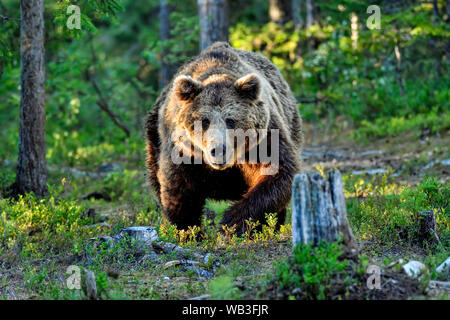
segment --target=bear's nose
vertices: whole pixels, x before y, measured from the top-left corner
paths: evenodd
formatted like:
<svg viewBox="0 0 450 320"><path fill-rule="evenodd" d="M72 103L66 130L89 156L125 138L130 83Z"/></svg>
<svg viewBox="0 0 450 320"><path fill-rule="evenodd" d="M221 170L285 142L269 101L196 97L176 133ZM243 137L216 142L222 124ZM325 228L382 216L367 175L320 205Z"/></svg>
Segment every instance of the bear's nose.
<svg viewBox="0 0 450 320"><path fill-rule="evenodd" d="M225 145L222 145L215 147L211 149L211 155L214 157L223 157L225 155L226 151L226 147Z"/></svg>

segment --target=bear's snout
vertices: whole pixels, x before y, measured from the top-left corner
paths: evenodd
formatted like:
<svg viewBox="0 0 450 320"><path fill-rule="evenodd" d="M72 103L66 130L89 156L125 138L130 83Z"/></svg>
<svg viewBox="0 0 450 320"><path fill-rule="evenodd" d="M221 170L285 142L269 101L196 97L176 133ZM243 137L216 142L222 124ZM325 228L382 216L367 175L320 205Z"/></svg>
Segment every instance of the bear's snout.
<svg viewBox="0 0 450 320"><path fill-rule="evenodd" d="M216 169L223 169L229 165L226 153L226 145L225 145L221 143L218 143L211 145L209 149L209 161L212 166Z"/></svg>
<svg viewBox="0 0 450 320"><path fill-rule="evenodd" d="M215 158L222 159L226 154L226 146L222 144L211 148L211 156Z"/></svg>

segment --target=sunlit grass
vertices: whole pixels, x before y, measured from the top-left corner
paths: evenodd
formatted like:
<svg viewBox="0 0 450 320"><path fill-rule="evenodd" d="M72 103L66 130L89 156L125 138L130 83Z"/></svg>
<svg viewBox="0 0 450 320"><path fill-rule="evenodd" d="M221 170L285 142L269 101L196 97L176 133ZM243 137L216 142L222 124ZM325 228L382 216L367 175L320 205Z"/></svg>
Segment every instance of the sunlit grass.
<svg viewBox="0 0 450 320"><path fill-rule="evenodd" d="M396 244L401 245L424 245L419 240L420 215L428 210L432 210L436 216L437 232L442 242L438 245L442 248L448 247L450 243L450 213L447 201L450 195L450 184L443 184L432 178L426 178L416 187L400 186L388 181L385 174L379 183L367 182L360 178L354 180L348 179L346 191L349 220L353 230L361 240L373 240L381 244L388 245Z"/></svg>
<svg viewBox="0 0 450 320"><path fill-rule="evenodd" d="M440 112L434 109L426 114L418 114L409 116L408 118L404 116L384 118L382 117L378 118L373 122L362 120L360 129L354 130L353 137L357 139L364 139L384 137L386 136L390 137L395 136L401 133L415 131L418 138L422 130L426 128L430 129L430 133L434 133L450 129L450 112Z"/></svg>

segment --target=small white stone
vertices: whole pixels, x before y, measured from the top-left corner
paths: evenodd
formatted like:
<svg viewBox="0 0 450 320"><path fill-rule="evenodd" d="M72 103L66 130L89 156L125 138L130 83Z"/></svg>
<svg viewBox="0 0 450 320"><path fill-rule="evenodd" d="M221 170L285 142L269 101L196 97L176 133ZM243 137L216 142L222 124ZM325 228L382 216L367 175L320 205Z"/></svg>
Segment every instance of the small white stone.
<svg viewBox="0 0 450 320"><path fill-rule="evenodd" d="M426 170L432 167L433 165L434 167L435 161L431 161L431 162L427 164L427 165L422 168L425 170Z"/></svg>
<svg viewBox="0 0 450 320"><path fill-rule="evenodd" d="M208 264L210 257L212 257L210 253L207 253L204 257L203 262L204 264Z"/></svg>
<svg viewBox="0 0 450 320"><path fill-rule="evenodd" d="M412 278L416 278L426 271L427 270L426 266L422 263L421 262L412 260L407 263L402 267L405 272L408 276Z"/></svg>
<svg viewBox="0 0 450 320"><path fill-rule="evenodd" d="M146 245L151 245L152 243L153 242L158 240L158 235L155 227L149 226L132 226L134 227L129 227L121 229L119 233L115 236L116 241L120 241L122 239L126 236L136 239L142 242Z"/></svg>

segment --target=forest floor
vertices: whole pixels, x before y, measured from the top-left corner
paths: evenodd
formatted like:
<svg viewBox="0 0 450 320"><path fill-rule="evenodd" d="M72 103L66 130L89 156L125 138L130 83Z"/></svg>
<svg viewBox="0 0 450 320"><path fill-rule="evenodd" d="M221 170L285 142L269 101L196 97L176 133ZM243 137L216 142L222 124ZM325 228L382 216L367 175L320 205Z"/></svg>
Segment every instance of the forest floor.
<svg viewBox="0 0 450 320"><path fill-rule="evenodd" d="M306 130L307 137L303 154L305 171L339 168L343 174L350 223L358 241L363 258L358 258L354 268L366 268L369 263L379 265L383 271L382 289L370 291L366 287L365 270L357 272L345 269L358 283L335 284L330 272L319 280L306 283L303 288L315 289L304 293L288 284L280 285L283 275L282 264L292 253L292 243L290 237L290 209L285 227L279 232L268 229L261 233L258 239L244 238L222 243L217 238L217 224L228 203L211 201L207 202L204 232L207 238L200 242L193 236L179 234L162 221L159 209L148 193L144 167L131 166L126 161L103 165L95 171L84 168L50 168L50 177L56 183L61 180L63 187L58 191L58 197L83 208L81 214L92 219L80 226L60 229L64 244L58 247L50 243L44 226L34 227L32 221L21 235L37 245L25 251L23 244L4 249L0 256L0 295L5 299L80 299L86 296L83 290L69 290L66 285L68 267L72 265L80 266L95 271L99 298L108 299L243 299L345 298L366 299L450 298L443 292L430 294L426 289L429 280L448 280L432 271L449 256L448 238L450 223L448 215L443 214L438 221L442 243L435 245L424 245L414 239L414 224L401 210L390 222L388 205L391 194L400 194L404 190L414 190L424 184L424 176L434 177L436 183L447 188L450 177L450 134L409 134L363 143L349 142L345 135L334 137L320 137L311 130ZM161 240L174 243L188 250L178 257L176 253L154 252L153 248L143 248L133 242L102 245L95 243L104 236L115 236L122 227L152 225L157 227ZM392 267L399 258L406 262L412 259L424 262L430 272L420 281L411 280L403 273L400 264ZM315 262L327 259L316 252ZM80 233L80 241L73 239ZM204 258L209 253L213 258Z"/></svg>

